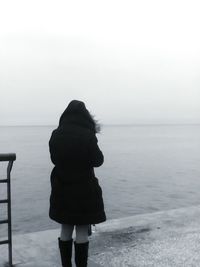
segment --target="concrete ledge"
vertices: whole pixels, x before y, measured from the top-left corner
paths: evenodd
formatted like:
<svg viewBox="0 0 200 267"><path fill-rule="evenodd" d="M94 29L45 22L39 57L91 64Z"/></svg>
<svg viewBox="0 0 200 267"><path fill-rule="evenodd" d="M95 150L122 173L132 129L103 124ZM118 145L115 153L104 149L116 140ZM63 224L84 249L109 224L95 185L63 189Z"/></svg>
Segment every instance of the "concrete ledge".
<svg viewBox="0 0 200 267"><path fill-rule="evenodd" d="M90 254L88 267L95 267L99 266L110 267L158 267L192 266L196 267L200 266L200 206L191 207L128 217L126 218L111 220L97 226L97 232L91 237L90 244ZM61 267L57 244L57 239L59 235L59 229L39 232L21 235L15 235L13 238L13 256L15 267ZM4 266L7 256L7 245L0 247L0 266Z"/></svg>
<svg viewBox="0 0 200 267"><path fill-rule="evenodd" d="M96 255L90 257L103 266L116 267L170 267L182 266L189 267L196 267L200 266L200 206L194 206L192 207L184 208L129 217L118 220L113 220L100 225L94 243L96 243L93 248L98 247L99 252L95 251Z"/></svg>
<svg viewBox="0 0 200 267"><path fill-rule="evenodd" d="M58 244L57 240L60 233L60 229L56 229L54 230L49 230L38 232L20 235L13 236L13 263L15 267L61 267L60 257L58 249ZM4 259L0 258L0 266L7 266L6 262L7 258L7 245L0 247L0 254L4 256ZM99 267L99 264L94 264L96 263L89 259L88 267Z"/></svg>

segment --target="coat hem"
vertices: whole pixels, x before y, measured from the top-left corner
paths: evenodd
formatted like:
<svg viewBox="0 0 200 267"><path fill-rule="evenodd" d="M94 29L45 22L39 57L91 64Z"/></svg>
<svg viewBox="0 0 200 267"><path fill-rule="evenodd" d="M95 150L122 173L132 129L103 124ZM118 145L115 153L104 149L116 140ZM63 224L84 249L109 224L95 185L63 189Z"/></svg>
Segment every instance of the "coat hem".
<svg viewBox="0 0 200 267"><path fill-rule="evenodd" d="M78 225L93 224L97 224L102 223L106 221L106 215L104 214L99 218L94 218L86 219L88 218L84 219L79 217L73 218L75 217L68 217L61 219L60 219L55 216L54 217L51 213L51 215L49 215L50 219L60 224L67 224Z"/></svg>

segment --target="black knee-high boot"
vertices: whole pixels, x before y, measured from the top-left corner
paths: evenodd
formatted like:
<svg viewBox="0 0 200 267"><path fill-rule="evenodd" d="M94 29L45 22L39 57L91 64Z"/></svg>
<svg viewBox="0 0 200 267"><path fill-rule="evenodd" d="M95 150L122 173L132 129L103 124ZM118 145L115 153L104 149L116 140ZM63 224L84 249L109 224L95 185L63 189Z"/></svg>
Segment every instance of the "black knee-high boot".
<svg viewBox="0 0 200 267"><path fill-rule="evenodd" d="M88 253L89 245L89 241L85 243L78 243L74 242L75 248L75 262L77 267L87 267Z"/></svg>
<svg viewBox="0 0 200 267"><path fill-rule="evenodd" d="M72 245L73 241L72 239L68 241L63 241L59 238L58 237L58 241L60 253L62 265L64 267L72 267L71 259L72 255Z"/></svg>

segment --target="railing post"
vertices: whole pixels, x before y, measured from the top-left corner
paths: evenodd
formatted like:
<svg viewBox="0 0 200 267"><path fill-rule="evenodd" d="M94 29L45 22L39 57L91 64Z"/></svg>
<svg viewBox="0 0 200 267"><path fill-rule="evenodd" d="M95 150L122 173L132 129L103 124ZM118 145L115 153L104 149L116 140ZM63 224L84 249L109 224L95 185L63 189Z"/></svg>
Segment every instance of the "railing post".
<svg viewBox="0 0 200 267"><path fill-rule="evenodd" d="M9 266L11 267L13 266L12 257L12 227L11 208L11 172L13 164L13 160L14 162L16 159L16 154L0 154L0 161L8 161L7 172L7 178L2 180L0 180L0 183L7 183L7 199L1 200L0 199L0 204L3 203L7 203L7 214L8 218L3 220L0 220L0 224L7 223L8 223L8 240L6 240L0 241L0 245L7 244L8 244L8 254Z"/></svg>

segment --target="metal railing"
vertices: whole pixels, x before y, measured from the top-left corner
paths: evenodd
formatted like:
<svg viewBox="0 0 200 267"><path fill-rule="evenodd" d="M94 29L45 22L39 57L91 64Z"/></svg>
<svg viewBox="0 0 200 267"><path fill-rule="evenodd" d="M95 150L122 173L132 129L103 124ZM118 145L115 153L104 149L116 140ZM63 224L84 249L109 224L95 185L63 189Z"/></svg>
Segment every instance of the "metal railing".
<svg viewBox="0 0 200 267"><path fill-rule="evenodd" d="M12 229L11 210L11 172L13 164L13 163L16 159L16 154L0 154L0 162L5 161L3 162L7 161L8 162L7 169L7 176L5 179L1 179L0 182L1 183L7 183L7 199L0 199L0 204L6 203L7 205L7 215L8 217L2 220L0 219L0 224L8 224L8 239L6 240L2 240L0 241L0 245L8 244L8 254L9 266L11 267L13 266L12 259Z"/></svg>

